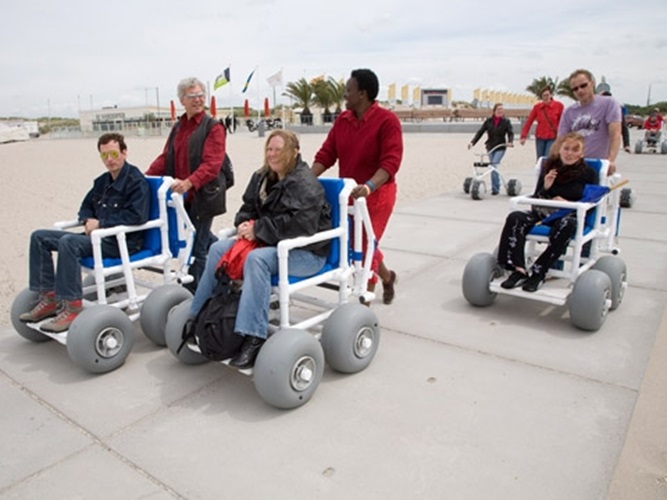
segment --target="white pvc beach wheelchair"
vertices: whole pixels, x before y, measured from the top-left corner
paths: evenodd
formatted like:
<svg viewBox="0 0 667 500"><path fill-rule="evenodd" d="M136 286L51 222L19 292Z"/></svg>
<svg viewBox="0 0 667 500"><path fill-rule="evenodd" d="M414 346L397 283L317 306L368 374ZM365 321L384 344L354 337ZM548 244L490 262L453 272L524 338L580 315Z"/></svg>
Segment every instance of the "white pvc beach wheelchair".
<svg viewBox="0 0 667 500"><path fill-rule="evenodd" d="M566 252L553 268L549 270L545 284L537 292L525 292L521 288L504 289L500 286L504 272L497 262L496 256L490 253L478 253L469 260L465 267L462 280L463 295L468 302L476 306L488 306L501 294L540 301L558 306L568 305L572 325L583 330L596 331L602 326L609 311L617 308L622 301L627 284L626 264L617 256L619 252L616 242L620 212L619 207L619 191L613 186L620 186L620 175L606 176L609 164L606 160L585 159L587 163L598 172L600 186L611 189L597 201L566 202L538 199L527 196L511 198L511 211L540 206L576 211L577 231ZM527 238L526 255L526 264L529 268L542 251L542 245L548 242L549 226L538 225L534 227ZM541 164L538 160L538 172Z"/></svg>
<svg viewBox="0 0 667 500"><path fill-rule="evenodd" d="M640 154L645 150L649 152L656 153L667 154L667 141L662 140L663 130L645 130L643 138L638 140L635 144L635 154ZM664 125L661 129L665 129Z"/></svg>
<svg viewBox="0 0 667 500"><path fill-rule="evenodd" d="M365 199L360 197L348 208L348 200L356 182L350 179L320 178L332 208L332 229L311 236L284 240L278 243L279 272L274 281L268 339L261 348L253 369L240 371L252 376L256 390L266 402L276 407L286 409L298 407L309 401L319 384L323 374L325 360L333 370L344 373L356 373L366 368L375 356L380 341L380 326L375 313L363 304L373 300L375 295L367 290L367 282L371 275L371 264L375 241ZM200 364L208 361L193 343L183 344L183 329L189 317L190 301L186 301L174 309L167 322L166 341L170 352L182 362L188 364ZM306 278L297 278L289 276L288 257L290 250L323 240L331 240L331 248L324 268L316 275ZM325 295L333 290L337 293L335 301ZM362 243L364 237L369 244L363 256ZM233 230L224 233L228 236L235 234Z"/></svg>
<svg viewBox="0 0 667 500"><path fill-rule="evenodd" d="M469 194L473 200L482 200L488 191L486 178L490 184L493 171L499 175L500 181L508 196L516 196L520 194L522 186L518 179L509 179L507 182L498 168L489 161L491 153L497 149L508 146L506 144L500 144L489 151L485 151L481 153L472 153L480 159L473 162L473 176L464 178L463 189L464 193Z"/></svg>
<svg viewBox="0 0 667 500"><path fill-rule="evenodd" d="M38 293L25 289L14 299L11 309L12 324L20 335L33 342L42 342L53 339L66 346L69 355L74 362L89 372L104 373L113 370L124 363L134 344L136 330L132 322L139 318L143 332L154 344L165 346L164 331L168 315L174 306L191 297L191 293L179 285L193 280L187 273L194 237L194 228L185 210L181 195L170 191L172 177L147 177L151 195L149 221L139 226L120 226L95 230L91 234L94 255L81 261L83 273L83 310L76 318L68 331L60 333L43 332L40 328L41 323L23 323L19 318L22 313L31 310L38 301ZM117 237L121 258L103 258L100 241L107 236ZM129 254L125 238L128 232L145 231L143 249L133 254ZM63 230L80 226L77 220L57 223L55 227ZM161 274L161 280L149 279L153 274Z"/></svg>

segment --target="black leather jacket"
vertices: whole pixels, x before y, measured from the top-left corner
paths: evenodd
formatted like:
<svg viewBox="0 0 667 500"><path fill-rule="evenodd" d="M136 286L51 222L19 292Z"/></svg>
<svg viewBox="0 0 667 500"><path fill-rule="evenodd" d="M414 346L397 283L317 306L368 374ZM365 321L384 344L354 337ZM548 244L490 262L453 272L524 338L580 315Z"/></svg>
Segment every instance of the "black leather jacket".
<svg viewBox="0 0 667 500"><path fill-rule="evenodd" d="M254 231L256 239L265 245L276 246L280 240L300 236L308 236L331 228L331 208L325 196L323 187L314 175L309 167L299 155L296 166L284 179L271 181L266 170L262 169L254 173L243 196L243 203L235 218L235 226L251 219L255 220ZM329 241L308 245L305 249L321 256L327 256ZM261 194L263 189L266 194L263 202Z"/></svg>
<svg viewBox="0 0 667 500"><path fill-rule="evenodd" d="M502 117L499 122L498 126L494 126L494 122L493 117L489 117L484 122L473 138L471 142L474 146L485 132L487 133L487 141L485 142L486 150L488 151L501 144L513 142L514 134L512 125L508 118ZM506 148L497 148L501 150Z"/></svg>

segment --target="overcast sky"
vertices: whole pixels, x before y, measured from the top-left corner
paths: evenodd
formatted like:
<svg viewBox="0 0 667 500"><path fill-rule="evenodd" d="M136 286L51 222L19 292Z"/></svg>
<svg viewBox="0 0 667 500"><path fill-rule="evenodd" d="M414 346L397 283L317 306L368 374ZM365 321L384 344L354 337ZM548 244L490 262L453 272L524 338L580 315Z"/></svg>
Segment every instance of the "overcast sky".
<svg viewBox="0 0 667 500"><path fill-rule="evenodd" d="M605 76L615 96L625 103L645 105L650 90L651 102L667 101L667 0L563 0L550 2L510 0L449 1L445 0L322 1L314 0L131 0L7 1L0 7L0 116L78 116L78 111L110 106L155 105L158 99L164 108L175 98L176 85L182 77L195 76L212 86L215 76L229 65L232 82L215 93L219 106L241 105L247 96L252 107L259 107L265 96L274 99L267 78L282 69L285 82L322 75L347 79L352 68L369 67L378 74L381 84L380 99L386 99L388 84L451 88L453 100L471 100L475 87L521 93L534 78L544 75L564 79L576 68L588 68L598 77ZM258 68L247 93L241 94L242 85L253 68ZM278 102L290 102L280 95L284 88L277 87Z"/></svg>

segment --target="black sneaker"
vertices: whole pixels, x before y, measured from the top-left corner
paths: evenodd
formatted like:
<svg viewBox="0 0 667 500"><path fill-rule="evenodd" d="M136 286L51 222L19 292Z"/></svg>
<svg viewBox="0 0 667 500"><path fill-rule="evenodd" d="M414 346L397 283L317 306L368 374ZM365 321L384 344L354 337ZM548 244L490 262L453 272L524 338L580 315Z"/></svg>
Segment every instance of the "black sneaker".
<svg viewBox="0 0 667 500"><path fill-rule="evenodd" d="M521 285L528 280L528 276L520 271L515 271L510 274L508 278L501 283L500 287L507 289L511 289Z"/></svg>
<svg viewBox="0 0 667 500"><path fill-rule="evenodd" d="M545 279L542 275L534 273L529 277L523 285L522 289L527 292L534 292L538 290L543 284Z"/></svg>

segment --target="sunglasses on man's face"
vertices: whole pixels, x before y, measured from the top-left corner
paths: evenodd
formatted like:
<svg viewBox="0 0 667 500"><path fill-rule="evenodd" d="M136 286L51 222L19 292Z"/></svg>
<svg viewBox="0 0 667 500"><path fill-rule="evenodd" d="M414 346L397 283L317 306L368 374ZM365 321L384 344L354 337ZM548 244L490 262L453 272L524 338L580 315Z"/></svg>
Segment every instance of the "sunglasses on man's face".
<svg viewBox="0 0 667 500"><path fill-rule="evenodd" d="M575 92L579 90L581 90L587 87L589 83L590 82L587 82L571 88L572 91Z"/></svg>
<svg viewBox="0 0 667 500"><path fill-rule="evenodd" d="M121 154L119 151L113 150L112 151L106 152L100 152L100 156L102 160L106 160L110 157L114 159L118 159L119 158Z"/></svg>

